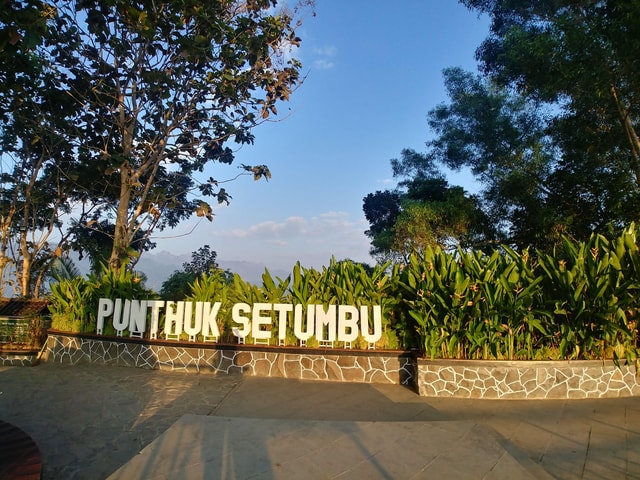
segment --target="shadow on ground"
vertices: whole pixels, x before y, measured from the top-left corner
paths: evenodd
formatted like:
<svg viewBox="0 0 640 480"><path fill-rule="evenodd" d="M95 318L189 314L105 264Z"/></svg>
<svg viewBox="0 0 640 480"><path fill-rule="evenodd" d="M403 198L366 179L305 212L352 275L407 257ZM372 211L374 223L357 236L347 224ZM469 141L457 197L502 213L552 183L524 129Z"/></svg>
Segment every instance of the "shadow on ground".
<svg viewBox="0 0 640 480"><path fill-rule="evenodd" d="M266 465L275 446L268 434L251 440L251 419L294 420L315 422L418 422L464 421L486 426L557 479L592 479L640 478L640 398L567 401L547 400L538 401L434 399L422 398L410 389L394 385L355 384L155 371L112 366L44 364L33 368L0 367L0 418L24 430L36 441L43 455L43 479L105 479L187 414L246 419L248 445ZM241 472L240 457L234 457L233 452L209 452L226 455L223 470L207 473L215 476L229 472L228 478L240 478L233 473ZM348 436L357 444L356 430L347 430L335 424L334 434ZM381 466L371 478L388 478L386 470ZM419 444L407 452L412 455L424 455ZM238 433L221 429L221 436ZM369 446L360 445L364 455Z"/></svg>

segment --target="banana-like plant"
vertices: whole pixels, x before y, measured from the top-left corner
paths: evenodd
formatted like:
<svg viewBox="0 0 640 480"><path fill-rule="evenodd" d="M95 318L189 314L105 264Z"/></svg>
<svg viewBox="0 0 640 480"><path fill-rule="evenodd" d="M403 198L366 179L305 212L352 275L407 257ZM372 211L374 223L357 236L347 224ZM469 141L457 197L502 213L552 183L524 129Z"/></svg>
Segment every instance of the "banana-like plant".
<svg viewBox="0 0 640 480"><path fill-rule="evenodd" d="M82 277L74 277L51 284L51 302L49 308L51 314L52 328L64 331L79 332L86 332L91 330L90 316L94 307L92 303L93 295L93 285Z"/></svg>
<svg viewBox="0 0 640 480"><path fill-rule="evenodd" d="M579 358L638 359L638 317L640 297L640 249L637 242L638 228L633 224L616 236L593 235L586 241L580 243L565 237L563 246L552 254L519 252L503 246L489 254L459 249L453 253L429 246L419 255L413 254L405 265L380 265L370 268L358 263L332 260L321 271L295 264L292 275L284 279L275 278L265 269L260 286L247 283L237 274L229 285L221 275L214 273L200 277L191 285L192 293L188 300L222 302L218 316L223 341L233 341L231 311L235 303L300 304L306 316L308 305L352 305L357 307L380 305L383 311L383 338L377 345L382 348L416 348L427 357L493 359ZM138 276L123 269L118 275L104 267L100 275L62 279L51 286L53 328L90 332L94 327L98 298L146 299L154 297ZM296 344L292 314L287 314L286 344ZM280 332L279 313L271 311L271 335Z"/></svg>
<svg viewBox="0 0 640 480"><path fill-rule="evenodd" d="M555 335L560 339L559 348L563 358L604 358L610 354L616 359L622 356L633 360L637 355L637 330L635 326L637 311L637 295L639 286L638 269L638 249L631 229L627 229L618 239L611 241L601 235L592 235L587 242L577 242L565 237L562 251L556 251L553 256L540 254L540 266L544 273L545 291L548 307L554 314Z"/></svg>
<svg viewBox="0 0 640 480"><path fill-rule="evenodd" d="M224 273L220 270L203 274L195 279L193 283L189 284L191 293L186 299L187 301L198 302L220 302L220 308L218 312L217 319L218 326L220 333L220 342L230 343L233 339L232 334L232 321L231 316L232 302L230 299L230 286Z"/></svg>
<svg viewBox="0 0 640 480"><path fill-rule="evenodd" d="M81 332L95 332L99 298L145 299L155 298L155 294L144 286L144 280L137 274L122 268L118 274L104 264L99 274L92 274L86 279L79 276L71 278L62 278L57 282L51 283L51 303L49 308L52 313L52 327L62 330ZM112 327L106 325L105 333L115 333Z"/></svg>

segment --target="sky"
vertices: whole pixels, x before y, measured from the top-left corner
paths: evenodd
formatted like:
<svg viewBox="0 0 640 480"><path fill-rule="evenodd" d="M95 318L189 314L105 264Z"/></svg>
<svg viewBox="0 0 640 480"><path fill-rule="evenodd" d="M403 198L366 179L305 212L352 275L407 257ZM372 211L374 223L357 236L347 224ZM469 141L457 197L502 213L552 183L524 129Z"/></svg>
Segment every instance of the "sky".
<svg viewBox="0 0 640 480"><path fill-rule="evenodd" d="M239 164L255 165L266 164L272 173L272 180L255 182L251 177L242 177L223 185L232 198L230 205L214 207L214 220L193 219L170 231L157 232L155 253L188 254L207 244L215 251L219 262L232 261L258 262L271 270L290 270L298 260L305 267L322 268L332 257L374 264L375 260L369 256L370 243L364 232L369 227L362 210L363 198L370 193L395 187L389 162L407 147L424 153L430 134L427 123L427 112L447 99L441 74L444 68L457 66L476 72L475 50L488 33L488 20L468 10L455 0L405 0L391 4L388 0L316 0L315 16L307 15L298 33L303 45L294 55L302 61L305 80L292 96L290 102L279 106L279 121L262 124L254 129L255 143L237 150L234 165L213 165L204 173L219 180L236 177ZM471 187L468 177L454 174L448 178L451 183Z"/></svg>

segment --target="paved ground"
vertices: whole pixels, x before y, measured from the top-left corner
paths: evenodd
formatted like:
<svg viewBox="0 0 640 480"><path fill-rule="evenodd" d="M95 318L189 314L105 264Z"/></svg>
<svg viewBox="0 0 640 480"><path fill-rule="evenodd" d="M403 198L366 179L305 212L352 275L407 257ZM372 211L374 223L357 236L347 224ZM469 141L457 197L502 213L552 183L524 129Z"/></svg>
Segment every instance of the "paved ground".
<svg viewBox="0 0 640 480"><path fill-rule="evenodd" d="M499 444L507 454L498 464L512 468L530 467L534 477L547 473L554 479L640 479L640 398L568 401L499 401L420 398L411 390L399 386L313 382L233 376L196 375L90 365L72 366L46 364L35 367L0 367L0 418L21 428L37 442L43 454L44 480L105 479L130 461L130 467L147 452L159 452L163 439L174 438L189 429L210 427L239 435L243 431L260 440L262 461L273 461L266 446L274 430L289 432L288 441L301 443L299 432L308 432L312 436L303 438L319 449L327 447L321 432L339 432L362 450L374 449L388 437L390 450L400 464L405 455L443 459L443 454L434 455L434 437L460 473L454 478L497 478L476 467L491 444ZM403 473L393 472L378 462L378 456L369 456L368 467L340 476L326 469L314 478L402 478ZM239 461L234 469L210 471L206 478L244 478ZM270 465L271 470L256 478L288 478L277 474L277 465ZM236 452L236 458L257 458L254 451ZM325 450L322 454L329 464L332 450ZM412 473L413 478L434 478L425 474ZM401 443L405 437L417 438L415 442ZM333 446L341 449L349 446L339 442ZM398 437L400 429L406 429L407 435ZM298 478L310 478L302 472Z"/></svg>

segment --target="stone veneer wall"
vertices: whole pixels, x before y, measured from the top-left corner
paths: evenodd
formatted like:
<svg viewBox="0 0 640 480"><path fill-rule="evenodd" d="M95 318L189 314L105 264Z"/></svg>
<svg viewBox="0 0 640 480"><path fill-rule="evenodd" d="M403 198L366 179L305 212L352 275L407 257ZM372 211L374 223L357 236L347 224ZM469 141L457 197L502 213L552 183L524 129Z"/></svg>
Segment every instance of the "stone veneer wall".
<svg viewBox="0 0 640 480"><path fill-rule="evenodd" d="M24 352L12 351L0 351L0 366L32 366L37 358L38 350L34 351L28 351Z"/></svg>
<svg viewBox="0 0 640 480"><path fill-rule="evenodd" d="M415 356L408 352L372 351L256 346L252 345L196 344L186 342L145 340L59 332L50 332L42 361L74 364L90 363L175 371L219 374L240 373L257 376L349 382L356 382L415 385Z"/></svg>
<svg viewBox="0 0 640 480"><path fill-rule="evenodd" d="M92 363L174 371L222 374L239 373L255 376L350 382L398 384L415 387L420 396L496 399L568 399L640 396L640 383L635 366L623 364L618 367L609 361L492 361L430 360L418 359L410 352L372 351L214 344L198 344L170 341L156 341L59 332L51 332L41 361L68 363Z"/></svg>
<svg viewBox="0 0 640 480"><path fill-rule="evenodd" d="M640 385L635 365L622 364L618 367L610 361L474 361L454 360L419 360L417 366L417 389L420 396L498 399L569 399L640 396Z"/></svg>

